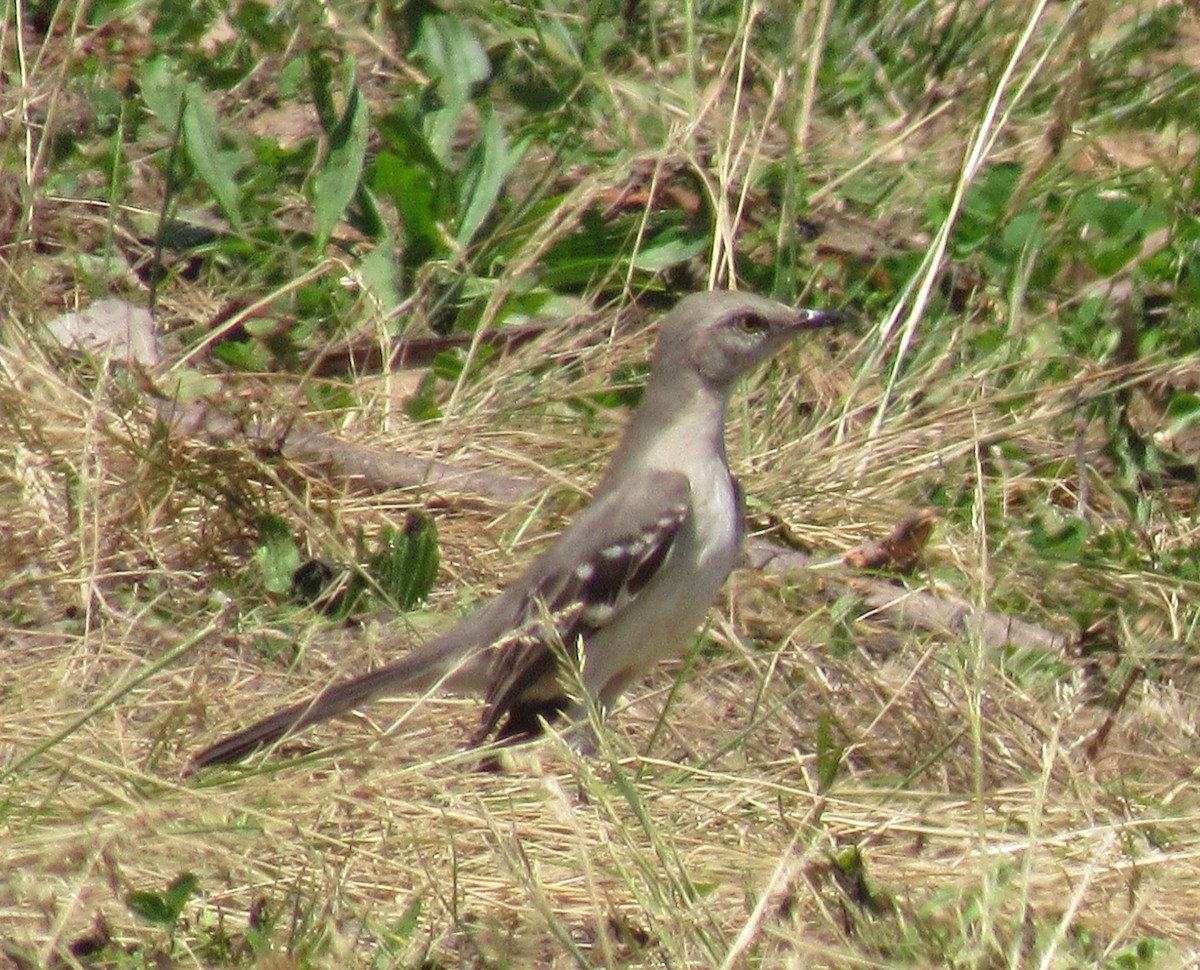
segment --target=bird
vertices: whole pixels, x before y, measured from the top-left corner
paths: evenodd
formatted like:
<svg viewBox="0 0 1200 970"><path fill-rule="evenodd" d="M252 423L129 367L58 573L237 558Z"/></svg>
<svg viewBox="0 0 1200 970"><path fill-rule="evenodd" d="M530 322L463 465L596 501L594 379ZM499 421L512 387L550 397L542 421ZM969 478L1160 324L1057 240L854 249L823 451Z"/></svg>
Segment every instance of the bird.
<svg viewBox="0 0 1200 970"><path fill-rule="evenodd" d="M589 703L605 714L625 691L661 661L683 653L739 558L746 527L742 492L728 465L724 439L726 416L734 385L800 333L841 323L845 316L837 310L793 307L750 292L711 290L687 294L660 322L645 390L592 500L512 584L446 631L403 657L357 677L333 685L230 736L195 755L188 770L237 761L308 726L361 706L380 695L438 690L483 694L482 723L470 743L514 743L538 736L546 723L564 718L578 748L589 751Z"/></svg>

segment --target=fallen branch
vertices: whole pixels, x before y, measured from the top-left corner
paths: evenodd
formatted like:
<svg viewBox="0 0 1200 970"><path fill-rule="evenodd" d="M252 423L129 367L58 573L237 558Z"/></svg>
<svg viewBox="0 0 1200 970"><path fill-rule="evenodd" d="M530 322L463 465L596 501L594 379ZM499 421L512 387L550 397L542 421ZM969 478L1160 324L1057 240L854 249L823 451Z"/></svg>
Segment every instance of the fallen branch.
<svg viewBox="0 0 1200 970"><path fill-rule="evenodd" d="M485 499L491 503L506 505L516 504L528 498L537 491L536 483L466 467L457 464L353 445L331 435L294 426L286 435L281 446L281 453L290 460L348 479L355 487L377 492L399 489L422 489L441 495L448 493Z"/></svg>
<svg viewBox="0 0 1200 970"><path fill-rule="evenodd" d="M867 610L877 617L883 617L897 627L935 632L978 636L989 648L1009 644L1048 651L1064 651L1072 641L1071 637L1007 615L980 609L963 600L910 589L874 577L832 572L823 569L821 575L827 582L832 595L839 596L848 590L861 597ZM780 546L765 538L751 538L746 547L751 566L769 575L780 575L811 570L817 561L810 555Z"/></svg>

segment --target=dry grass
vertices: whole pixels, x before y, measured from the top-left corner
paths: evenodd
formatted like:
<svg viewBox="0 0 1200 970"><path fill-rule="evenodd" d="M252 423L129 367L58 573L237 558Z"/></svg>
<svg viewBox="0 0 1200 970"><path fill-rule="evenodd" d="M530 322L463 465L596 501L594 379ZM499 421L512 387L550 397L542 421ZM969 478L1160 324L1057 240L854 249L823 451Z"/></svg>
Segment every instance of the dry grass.
<svg viewBox="0 0 1200 970"><path fill-rule="evenodd" d="M320 754L263 765L246 775L180 779L187 754L236 724L392 653L395 635L372 623L359 635L267 607L203 605L212 575L235 575L247 547L246 523L204 498L200 483L226 474L269 487L281 474L252 455L181 443L140 459L128 441L146 430L135 416L114 427L111 380L94 383L95 405L70 411L80 392L49 373L29 374L4 400L11 459L4 487L6 546L13 551L5 601L22 619L5 637L5 707L29 715L4 719L7 881L1 902L11 938L45 957L103 925L116 940L144 947L147 935L121 902L130 889L162 889L185 868L200 877L201 904L177 936L206 938L221 927L236 938L263 899L277 940L327 966L383 951L471 964L544 965L584 961L716 965L749 947L766 965L887 965L973 943L978 966L1061 952L1046 965L1079 965L1082 929L1095 956L1150 936L1193 948L1195 802L1189 793L1195 738L1187 694L1163 681L1140 689L1096 763L1080 752L1104 714L1089 703L1083 674L1022 684L996 668L979 644L891 631L822 596L820 582L800 576L790 589L744 574L730 586L728 616L709 632L728 648L700 659L657 723L672 680L661 673L612 721L614 750L589 763L552 744L501 775L479 773L459 745L472 732L476 707L465 700L377 706L365 723L341 722L297 743ZM748 403L750 453L773 471L747 473L750 494L781 497L776 508L835 525L808 533L829 551L888 524L906 485L939 468L970 468L969 448L948 445L992 408L935 408L925 422L858 442L822 422L783 428L790 391L763 423L772 390L762 387ZM539 405L523 409L510 393L504 434L470 404L438 430L446 453L545 455L559 471L541 477L587 485L602 446ZM440 517L448 578L437 596L445 613L464 588L484 592L528 553L513 544L528 509L498 516L459 508ZM1013 563L980 561L986 535L947 534L930 551L933 570L990 603L988 579L1020 585L1042 612L1055 610ZM291 515L305 505L314 543L394 518L401 511L289 476ZM297 669L265 668L254 642L264 637L299 653ZM386 934L416 902L422 907L414 936L385 946ZM822 791L822 745L846 748L832 788ZM1032 438L1055 403L1044 397L1023 423ZM180 643L189 646L171 665L142 680L148 666ZM646 349L630 340L600 353L608 364ZM837 869L849 846L861 853L861 877ZM523 365L515 358L495 378L511 383ZM399 720L394 739L378 732Z"/></svg>
<svg viewBox="0 0 1200 970"><path fill-rule="evenodd" d="M248 438L163 435L141 383L123 372L51 355L10 317L0 347L0 846L0 933L13 966L89 966L86 943L104 944L105 965L356 966L1185 967L1200 959L1196 693L1191 657L1195 583L1127 560L1052 562L1031 556L1023 524L1032 510L1070 514L1089 480L1088 515L1107 523L1126 515L1118 487L1105 483L1104 428L1078 417L1080 400L1178 378L1178 362L1070 366L1052 377L1033 360L967 362L956 339L886 345L875 326L801 347L754 380L732 414L729 450L761 522L776 516L820 554L835 557L940 494L946 513L911 587L943 592L1074 635L1103 599L1111 654L1051 657L996 650L972 637L897 629L828 591L822 570L783 579L738 573L693 658L655 674L611 720L600 756L584 761L555 739L513 756L509 771L485 774L462 744L476 726L473 700L396 700L314 731L246 770L183 777L187 757L234 727L390 656L503 583L582 501L619 429L621 413L577 408L616 369L645 359L651 336L610 309L598 334L595 316L572 318L444 396L448 415L433 425L406 421L400 379L363 376L344 412L309 414L361 445L444 458L531 479L543 487L529 504L504 511L451 503L437 511L444 568L430 608L402 621L378 613L350 630L265 598L252 577L256 517L269 509L295 525L313 554L352 555L356 533L372 535L430 497L412 493L367 496L260 452ZM821 141L829 119L811 118L812 78L781 74L750 116L721 113L746 70L775 75L734 46L719 63L693 62L710 82L707 101L661 108L671 134L663 157L705 166L719 218L708 266L718 277L744 219L731 209L776 120L806 104L796 142ZM882 159L921 147L904 179L955 178L967 142L966 121L932 102L908 117L848 120L827 158ZM222 378L221 406L284 426L306 408L303 382L280 374ZM161 891L187 870L199 887L172 931L138 921L126 903L130 891ZM1155 550L1194 544L1193 495L1180 493L1137 526ZM578 191L547 219L543 244L570 233L587 207L629 172L584 173ZM32 306L12 267L62 271L61 254L8 253L12 306ZM1128 668L1146 667L1095 757L1086 753ZM1010 295L987 293L963 309L964 331L1005 320ZM207 320L212 294L187 286L168 295L169 312ZM1020 153L1035 117L997 133L1001 152ZM1070 44L1051 31L1055 70L1071 75ZM496 287L501 294L546 250L537 246ZM364 298L363 329L384 324ZM895 299L897 334L913 302Z"/></svg>

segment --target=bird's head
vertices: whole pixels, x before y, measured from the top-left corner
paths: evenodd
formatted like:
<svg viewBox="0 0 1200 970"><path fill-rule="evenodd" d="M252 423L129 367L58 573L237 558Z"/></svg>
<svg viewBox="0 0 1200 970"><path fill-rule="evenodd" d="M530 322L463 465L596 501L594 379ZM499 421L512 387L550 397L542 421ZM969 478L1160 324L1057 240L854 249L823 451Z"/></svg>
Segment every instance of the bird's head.
<svg viewBox="0 0 1200 970"><path fill-rule="evenodd" d="M706 383L719 388L728 387L771 356L785 343L801 331L835 325L843 320L843 314L836 311L789 307L776 301L753 294L729 291L708 291L689 295L681 300L661 323L654 361L655 369L692 365Z"/></svg>

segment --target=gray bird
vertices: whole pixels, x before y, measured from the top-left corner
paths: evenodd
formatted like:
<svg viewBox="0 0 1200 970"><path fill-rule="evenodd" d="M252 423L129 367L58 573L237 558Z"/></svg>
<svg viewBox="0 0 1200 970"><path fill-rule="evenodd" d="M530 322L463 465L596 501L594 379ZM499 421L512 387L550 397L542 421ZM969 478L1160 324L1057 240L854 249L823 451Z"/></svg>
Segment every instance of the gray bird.
<svg viewBox="0 0 1200 970"><path fill-rule="evenodd" d="M645 394L590 504L514 583L450 629L398 661L321 691L311 699L277 712L197 754L192 768L235 761L302 728L357 707L382 694L439 689L483 694L486 704L475 744L494 736L505 742L538 734L543 720L565 715L571 724L584 724L588 706L576 687L581 684L602 713L660 660L681 654L736 563L745 531L742 493L728 466L724 444L725 415L734 384L801 331L834 325L843 319L839 312L790 307L753 294L714 290L684 297L662 321ZM586 728L574 736L586 748Z"/></svg>

